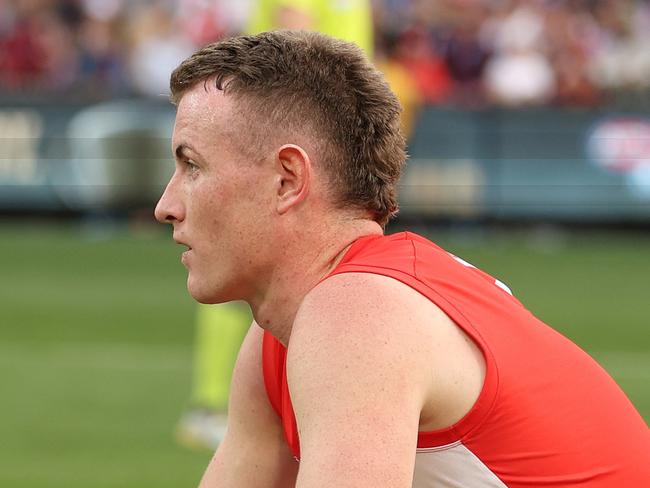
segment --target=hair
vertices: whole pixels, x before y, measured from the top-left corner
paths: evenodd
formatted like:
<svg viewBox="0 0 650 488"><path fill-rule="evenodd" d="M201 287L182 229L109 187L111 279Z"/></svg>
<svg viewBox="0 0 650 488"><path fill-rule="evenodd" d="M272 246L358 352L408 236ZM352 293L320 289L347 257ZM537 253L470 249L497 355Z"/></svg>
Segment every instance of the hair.
<svg viewBox="0 0 650 488"><path fill-rule="evenodd" d="M181 63L170 76L171 101L177 104L186 92L200 82L214 82L216 88L237 99L246 108L241 112L249 117L246 130L260 133L248 136L252 140L263 138L269 134L303 134L312 138L319 147L317 163L324 171L331 184L330 190L337 207L360 209L370 213L373 219L383 226L398 210L396 187L406 159L405 142L400 130L401 106L381 74L369 61L356 45L313 32L297 31L273 31L256 35L232 37L206 46Z"/></svg>

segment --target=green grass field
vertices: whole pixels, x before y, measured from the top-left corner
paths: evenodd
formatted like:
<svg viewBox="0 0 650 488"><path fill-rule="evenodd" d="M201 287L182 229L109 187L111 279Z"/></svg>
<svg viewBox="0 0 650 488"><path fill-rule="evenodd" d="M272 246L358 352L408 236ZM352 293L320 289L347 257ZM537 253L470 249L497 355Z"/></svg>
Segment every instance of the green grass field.
<svg viewBox="0 0 650 488"><path fill-rule="evenodd" d="M173 427L188 400L194 307L185 290L185 271L179 261L180 250L162 228L133 234L123 230L100 239L73 226L60 227L5 224L0 225L0 474L0 486L39 488L111 487L132 488L195 486L211 455L207 452L190 452L174 444ZM595 233L548 238L523 234L481 232L468 235L443 233L438 240L447 248L504 281L531 310L585 348L605 366L626 391L647 421L650 417L650 234L626 235Z"/></svg>

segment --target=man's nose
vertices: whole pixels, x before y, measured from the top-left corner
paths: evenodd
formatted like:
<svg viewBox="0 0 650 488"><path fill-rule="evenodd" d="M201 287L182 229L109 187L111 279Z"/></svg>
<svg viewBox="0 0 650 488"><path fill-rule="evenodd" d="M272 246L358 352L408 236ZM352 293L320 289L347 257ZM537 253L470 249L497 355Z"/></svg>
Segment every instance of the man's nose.
<svg viewBox="0 0 650 488"><path fill-rule="evenodd" d="M173 184L175 179L172 177L156 206L154 212L155 218L161 223L166 223L171 224L182 221L184 218L184 207L180 198L178 197L177 192Z"/></svg>

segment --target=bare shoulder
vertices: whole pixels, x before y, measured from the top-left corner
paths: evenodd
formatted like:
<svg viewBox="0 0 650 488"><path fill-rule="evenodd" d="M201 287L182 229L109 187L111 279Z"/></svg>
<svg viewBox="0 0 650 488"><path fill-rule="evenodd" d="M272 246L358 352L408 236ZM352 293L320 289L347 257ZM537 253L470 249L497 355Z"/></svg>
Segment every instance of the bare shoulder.
<svg viewBox="0 0 650 488"><path fill-rule="evenodd" d="M327 351L327 367L331 367L330 362L338 359L349 362L351 357L363 356L368 362L367 366L375 370L383 368L396 371L409 370L413 381L428 383L429 376L421 369L430 357L430 342L436 338L434 322L446 320L446 316L434 305L411 288L389 277L366 273L344 273L326 279L311 291L305 298L299 310L292 331L289 352L290 365L299 366L302 360L314 367L320 365L312 359L320 357L313 354L318 350Z"/></svg>
<svg viewBox="0 0 650 488"><path fill-rule="evenodd" d="M430 302L420 300L419 294L407 286L391 278L369 273L344 273L326 279L311 291L305 298L298 312L291 336L292 348L297 349L297 344L317 342L321 345L344 350L362 345L359 340L368 347L374 346L383 349L395 348L401 350L410 345L414 345L422 340L414 341L416 335L428 332L418 322L419 309L430 307Z"/></svg>
<svg viewBox="0 0 650 488"><path fill-rule="evenodd" d="M415 447L420 413L426 396L427 374L419 369L424 352L413 334L400 332L397 322L411 319L400 308L401 298L396 297L393 282L378 276L359 274L347 274L329 277L307 295L297 314L290 339L287 360L287 375L301 443L301 463L297 486L331 486L360 488L382 486L410 488L415 458Z"/></svg>
<svg viewBox="0 0 650 488"><path fill-rule="evenodd" d="M376 347L385 352L391 348L404 354L403 359L407 362L407 356L415 361L425 359L429 364L432 341L439 340L443 334L456 328L449 318L432 302L410 287L390 277L368 273L344 273L326 279L311 291L305 298L299 310L292 332L291 343L295 345L316 342L338 350L361 346L365 349Z"/></svg>
<svg viewBox="0 0 650 488"><path fill-rule="evenodd" d="M368 273L344 273L326 279L307 295L299 312L292 333L288 367L290 372L300 370L303 362L324 376L340 367L342 373L356 367L355 374L363 376L374 375L377 379L376 387L389 387L390 381L394 380L392 396L407 395L417 405L417 429L424 431L447 427L459 420L470 410L481 391L485 372L484 360L478 348L446 314L431 301L410 287L392 278ZM340 388L341 375L333 380L332 388ZM362 381L357 378L350 381Z"/></svg>

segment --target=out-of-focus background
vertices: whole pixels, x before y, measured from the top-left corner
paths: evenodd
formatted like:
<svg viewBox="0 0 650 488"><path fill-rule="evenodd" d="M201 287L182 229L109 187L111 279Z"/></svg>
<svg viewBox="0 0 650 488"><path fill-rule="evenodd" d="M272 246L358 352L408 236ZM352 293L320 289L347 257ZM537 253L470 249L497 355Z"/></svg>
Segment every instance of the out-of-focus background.
<svg viewBox="0 0 650 488"><path fill-rule="evenodd" d="M172 168L169 140L175 112L166 100L169 74L179 61L207 42L243 31L256 1L0 0L0 487L174 487L195 485L211 454L177 447L171 431L188 398L195 307L185 290L185 273L168 229L153 223L152 208ZM411 159L401 184L402 213L388 231L410 226L505 282L532 311L582 346L612 374L646 419L650 418L650 28L650 2L636 0L374 0L375 59L402 100Z"/></svg>

